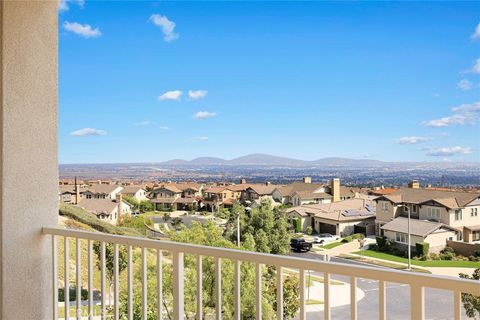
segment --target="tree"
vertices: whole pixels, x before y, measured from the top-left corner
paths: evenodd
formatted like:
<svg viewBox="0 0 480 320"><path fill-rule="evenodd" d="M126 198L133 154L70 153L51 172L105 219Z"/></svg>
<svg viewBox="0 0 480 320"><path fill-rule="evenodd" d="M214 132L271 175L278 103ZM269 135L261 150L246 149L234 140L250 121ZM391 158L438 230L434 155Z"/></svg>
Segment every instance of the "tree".
<svg viewBox="0 0 480 320"><path fill-rule="evenodd" d="M140 212L145 213L143 212L153 211L153 203L148 200L143 200L139 202L139 208Z"/></svg>
<svg viewBox="0 0 480 320"><path fill-rule="evenodd" d="M260 207L252 209L249 215L247 214L241 228L241 233L242 241L247 234L251 234L254 237L256 245L256 251L275 254L288 254L290 250L290 234L288 230L288 223L286 214L284 209L276 208L272 209L270 200L266 199L261 201Z"/></svg>
<svg viewBox="0 0 480 320"><path fill-rule="evenodd" d="M462 292L461 298L466 314L469 318L472 318L477 319L477 317L480 317L480 296L476 296L471 294L463 293ZM471 277L467 274L461 273L458 275L462 278L476 280L480 280L480 268L476 268Z"/></svg>
<svg viewBox="0 0 480 320"><path fill-rule="evenodd" d="M166 212L163 213L163 218L162 218L165 223L169 221L171 218L170 213Z"/></svg>
<svg viewBox="0 0 480 320"><path fill-rule="evenodd" d="M114 280L114 262L115 264L114 255L114 245L110 243L105 243L105 257L106 277L109 284L109 300L112 293L112 288ZM127 258L127 250L125 246L119 246L118 269L119 274L126 269L128 263ZM101 270L101 242L94 242L93 247L95 253L97 257L97 269Z"/></svg>
<svg viewBox="0 0 480 320"><path fill-rule="evenodd" d="M179 229L179 228L183 223L183 222L182 218L178 217L174 217L176 218L173 218L171 223L172 225L175 229Z"/></svg>
<svg viewBox="0 0 480 320"><path fill-rule="evenodd" d="M122 200L123 199L126 202L131 205L133 210L139 210L140 205L139 201L135 198L131 196L123 196Z"/></svg>

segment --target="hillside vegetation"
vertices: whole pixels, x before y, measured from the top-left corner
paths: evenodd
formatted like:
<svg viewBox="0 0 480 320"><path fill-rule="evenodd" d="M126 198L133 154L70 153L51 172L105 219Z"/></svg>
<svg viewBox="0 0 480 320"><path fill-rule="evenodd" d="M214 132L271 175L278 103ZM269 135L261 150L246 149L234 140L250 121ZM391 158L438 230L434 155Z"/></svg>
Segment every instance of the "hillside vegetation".
<svg viewBox="0 0 480 320"><path fill-rule="evenodd" d="M72 205L66 204L60 204L59 215L70 219L74 221L68 221L64 224L68 227L74 229L79 229L87 231L97 231L112 234L128 236L145 237L145 233L142 233L139 229L123 226L116 226L109 223L101 220L91 213L88 212L81 208Z"/></svg>

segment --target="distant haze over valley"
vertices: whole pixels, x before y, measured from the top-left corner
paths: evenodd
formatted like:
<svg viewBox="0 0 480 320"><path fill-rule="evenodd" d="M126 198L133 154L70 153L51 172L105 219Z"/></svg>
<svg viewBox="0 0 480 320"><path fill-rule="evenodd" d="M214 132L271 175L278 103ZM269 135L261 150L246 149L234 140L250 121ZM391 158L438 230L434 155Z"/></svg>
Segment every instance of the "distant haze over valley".
<svg viewBox="0 0 480 320"><path fill-rule="evenodd" d="M330 158L325 158L313 161L308 161L262 154L252 154L228 160L212 157L201 157L190 160L177 159L161 162L102 164L60 164L60 177L64 179L71 179L75 177L82 179L132 180L141 181L197 181L201 182L224 181L236 182L241 178L245 178L250 182L267 182L286 183L299 180L304 176L311 176L314 181L324 182L333 177L339 177L343 184L362 186L394 185L398 186L406 184L410 179L418 179L424 184L430 184L438 186L469 186L478 187L480 183L480 163L476 162L386 162L368 159Z"/></svg>

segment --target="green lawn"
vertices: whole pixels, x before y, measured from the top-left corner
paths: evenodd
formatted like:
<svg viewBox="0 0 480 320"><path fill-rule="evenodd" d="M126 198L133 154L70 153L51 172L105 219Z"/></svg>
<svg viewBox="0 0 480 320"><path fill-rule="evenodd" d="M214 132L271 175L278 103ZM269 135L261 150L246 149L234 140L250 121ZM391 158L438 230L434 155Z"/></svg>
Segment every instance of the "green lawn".
<svg viewBox="0 0 480 320"><path fill-rule="evenodd" d="M413 265L424 267L448 267L471 268L480 268L480 262L466 261L442 260L421 261L419 260L410 260ZM408 259L390 254L376 251L372 250L365 250L363 251L354 252L354 254L375 258L396 262L403 263L408 263Z"/></svg>
<svg viewBox="0 0 480 320"><path fill-rule="evenodd" d="M322 246L322 248L329 249L331 249L341 245L346 244L339 241L336 242L332 242Z"/></svg>

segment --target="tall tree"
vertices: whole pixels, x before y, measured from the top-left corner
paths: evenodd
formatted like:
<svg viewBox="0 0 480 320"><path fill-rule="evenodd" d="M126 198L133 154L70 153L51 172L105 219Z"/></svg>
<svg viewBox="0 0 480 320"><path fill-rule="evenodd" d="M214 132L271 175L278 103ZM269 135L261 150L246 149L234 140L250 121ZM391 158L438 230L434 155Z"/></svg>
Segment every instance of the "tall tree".
<svg viewBox="0 0 480 320"><path fill-rule="evenodd" d="M112 289L113 283L115 279L114 270L114 265L115 261L114 256L114 245L108 242L105 246L105 255L106 277L109 284L109 302L112 294ZM119 246L119 253L118 266L119 274L126 269L128 263L127 258L127 250L125 246ZM97 257L97 269L101 270L101 242L94 242L93 247L95 253Z"/></svg>
<svg viewBox="0 0 480 320"><path fill-rule="evenodd" d="M461 299L465 310L468 317L475 319L480 319L480 296L476 296L471 294L462 293ZM480 280L480 268L476 268L471 277L467 274L461 273L458 275L462 278L476 280Z"/></svg>

